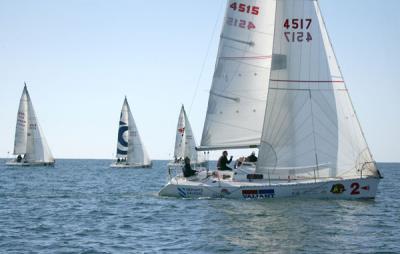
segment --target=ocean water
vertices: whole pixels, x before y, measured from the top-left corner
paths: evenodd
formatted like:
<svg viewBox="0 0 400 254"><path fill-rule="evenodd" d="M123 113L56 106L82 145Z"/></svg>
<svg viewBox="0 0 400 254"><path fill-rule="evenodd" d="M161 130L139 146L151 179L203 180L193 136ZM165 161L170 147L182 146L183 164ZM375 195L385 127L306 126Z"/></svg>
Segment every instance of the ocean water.
<svg viewBox="0 0 400 254"><path fill-rule="evenodd" d="M4 164L5 160L0 160L0 253L245 253L400 253L400 164L378 164L385 177L381 183L375 200L362 201L289 199L258 201L248 201L217 199L190 200L157 197L157 192L166 182L166 161L155 161L152 169L109 169L110 160L58 160L54 168L7 168Z"/></svg>

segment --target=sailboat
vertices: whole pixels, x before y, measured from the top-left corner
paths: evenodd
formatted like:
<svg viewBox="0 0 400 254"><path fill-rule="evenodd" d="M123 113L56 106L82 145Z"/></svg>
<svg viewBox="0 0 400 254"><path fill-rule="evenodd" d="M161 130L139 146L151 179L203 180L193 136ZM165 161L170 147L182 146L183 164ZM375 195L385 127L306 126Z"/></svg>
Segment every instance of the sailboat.
<svg viewBox="0 0 400 254"><path fill-rule="evenodd" d="M50 150L38 121L27 87L25 82L18 110L13 154L17 156L16 158L10 161L6 162L6 165L11 166L50 166L54 165L55 161Z"/></svg>
<svg viewBox="0 0 400 254"><path fill-rule="evenodd" d="M201 143L199 150L221 150L258 147L259 157L254 169L240 167L232 171L202 171L194 178L186 178L179 175L175 176L160 190L159 195L185 198L218 197L248 199L261 199L293 197L351 199L375 198L381 175L371 154L354 109L327 32L317 0L267 0L259 1L243 0L239 1L231 0L227 4L225 20L220 40L219 50L208 105Z"/></svg>
<svg viewBox="0 0 400 254"><path fill-rule="evenodd" d="M169 168L181 169L183 164L184 158L188 157L190 160L192 165L198 166L202 165L206 162L200 153L196 149L196 143L192 129L185 110L184 106L182 105L179 116L178 121L176 132L175 146L174 153L174 159L168 163Z"/></svg>
<svg viewBox="0 0 400 254"><path fill-rule="evenodd" d="M147 152L143 144L133 117L126 97L125 97L120 116L117 144L116 161L110 165L110 167L117 168L148 168L152 166L152 162L149 157Z"/></svg>

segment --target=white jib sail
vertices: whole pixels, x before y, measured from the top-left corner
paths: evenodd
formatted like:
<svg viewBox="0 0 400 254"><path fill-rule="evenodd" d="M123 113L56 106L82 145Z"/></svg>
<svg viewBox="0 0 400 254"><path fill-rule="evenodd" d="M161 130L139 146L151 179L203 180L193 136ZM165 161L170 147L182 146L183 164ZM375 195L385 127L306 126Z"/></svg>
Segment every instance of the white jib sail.
<svg viewBox="0 0 400 254"><path fill-rule="evenodd" d="M183 158L188 157L193 162L198 162L198 153L196 150L196 144L192 129L185 111L184 106L182 106L179 117L177 127L175 146L174 153L174 158Z"/></svg>
<svg viewBox="0 0 400 254"><path fill-rule="evenodd" d="M137 165L150 165L151 161L145 148L143 144L137 128L129 106L129 105L126 98L123 106L127 106L126 107L128 118L128 129L127 131L128 139L127 160L128 164Z"/></svg>
<svg viewBox="0 0 400 254"><path fill-rule="evenodd" d="M257 172L270 175L270 177L348 177L364 175L376 175L376 168L353 107L326 30L317 1L303 0L277 0L273 55L265 118L257 168Z"/></svg>
<svg viewBox="0 0 400 254"><path fill-rule="evenodd" d="M226 14L221 36L219 48L213 80L209 98L207 113L202 136L201 147L206 149L231 148L238 148L259 145L260 141L270 72L274 26L275 0L246 0L238 1L230 0L227 4Z"/></svg>
<svg viewBox="0 0 400 254"><path fill-rule="evenodd" d="M17 133L19 132L18 127L18 123L24 114L26 120L26 136L25 140L26 144L25 149L25 160L28 162L54 162L54 159L44 136L41 128L36 116L26 85L21 98L20 105L21 109L21 104L24 104L23 108L26 108L26 111L21 115L19 110L18 114L17 127ZM24 149L19 150L23 151Z"/></svg>

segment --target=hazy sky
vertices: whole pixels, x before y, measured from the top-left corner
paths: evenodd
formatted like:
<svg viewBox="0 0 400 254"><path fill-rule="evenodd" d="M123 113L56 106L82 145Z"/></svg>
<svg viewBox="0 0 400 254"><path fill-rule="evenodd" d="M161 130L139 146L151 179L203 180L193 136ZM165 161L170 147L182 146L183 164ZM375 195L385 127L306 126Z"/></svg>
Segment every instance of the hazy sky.
<svg viewBox="0 0 400 254"><path fill-rule="evenodd" d="M35 0L0 0L0 157L6 157L13 149L16 115L24 81L27 83L36 112L50 147L56 158L111 158L115 152L119 116L124 97L127 96L135 119L150 156L154 159L168 159L173 152L176 125L181 103L185 104L188 112L193 101L193 106L189 117L198 142L201 136L224 10L226 0L203 0L199 1L177 0L136 1L132 0ZM351 96L372 152L377 161L400 161L400 27L400 0L320 0L321 9ZM195 97L196 87L203 64L205 68Z"/></svg>

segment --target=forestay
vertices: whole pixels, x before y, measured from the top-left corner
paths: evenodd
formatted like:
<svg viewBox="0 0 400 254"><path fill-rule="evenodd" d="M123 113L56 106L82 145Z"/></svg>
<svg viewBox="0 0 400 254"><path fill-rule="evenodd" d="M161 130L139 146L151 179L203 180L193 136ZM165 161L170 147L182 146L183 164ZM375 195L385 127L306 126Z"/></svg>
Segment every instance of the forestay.
<svg viewBox="0 0 400 254"><path fill-rule="evenodd" d="M267 174L271 177L348 177L364 175L376 175L376 168L353 107L326 30L317 1L305 0L277 0L273 55L265 118L257 168L257 172Z"/></svg>
<svg viewBox="0 0 400 254"><path fill-rule="evenodd" d="M263 121L270 70L273 39L275 7L275 1L271 0L256 1L252 0L245 0L239 1L229 0L227 6L226 14L222 31L212 86L209 97L207 113L202 136L201 149L232 148L238 148L259 145Z"/></svg>

